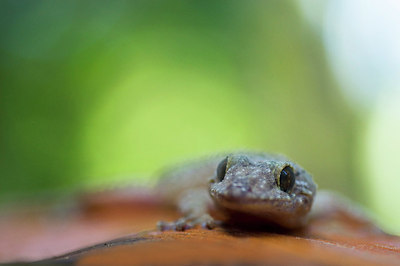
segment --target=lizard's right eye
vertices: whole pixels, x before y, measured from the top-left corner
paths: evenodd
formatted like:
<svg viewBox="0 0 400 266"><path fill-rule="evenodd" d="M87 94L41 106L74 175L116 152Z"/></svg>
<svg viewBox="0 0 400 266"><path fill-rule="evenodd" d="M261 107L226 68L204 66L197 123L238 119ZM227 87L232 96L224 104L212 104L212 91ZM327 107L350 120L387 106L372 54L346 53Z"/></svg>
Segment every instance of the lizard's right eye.
<svg viewBox="0 0 400 266"><path fill-rule="evenodd" d="M286 168L283 168L280 174L278 185L281 190L288 193L293 187L295 183L295 176L292 167L288 166L284 167Z"/></svg>
<svg viewBox="0 0 400 266"><path fill-rule="evenodd" d="M225 159L220 162L217 168L216 174L216 178L218 182L219 182L223 181L224 177L225 177L227 164L228 160L228 157L225 158Z"/></svg>

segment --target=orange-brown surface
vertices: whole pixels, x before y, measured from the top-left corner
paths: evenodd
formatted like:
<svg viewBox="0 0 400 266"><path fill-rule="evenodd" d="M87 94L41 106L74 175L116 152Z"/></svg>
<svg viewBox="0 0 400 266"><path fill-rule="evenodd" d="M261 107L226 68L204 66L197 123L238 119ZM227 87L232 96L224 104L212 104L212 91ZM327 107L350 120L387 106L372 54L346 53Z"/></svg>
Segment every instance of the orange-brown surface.
<svg viewBox="0 0 400 266"><path fill-rule="evenodd" d="M235 228L221 228L213 230L194 229L183 232L156 232L155 225L158 220L172 220L180 216L176 212L163 208L155 199L144 194L140 195L125 190L87 195L78 199L74 205L55 208L33 206L28 209L19 209L2 213L0 217L0 262L41 260L51 258L49 262L60 261L85 265L90 264L191 264L196 263L219 264L223 263L254 264L335 264L352 265L356 264L371 265L395 265L400 263L400 238L383 233L374 226L339 211L334 211L316 218L305 228L296 231L286 232L259 230L247 230Z"/></svg>

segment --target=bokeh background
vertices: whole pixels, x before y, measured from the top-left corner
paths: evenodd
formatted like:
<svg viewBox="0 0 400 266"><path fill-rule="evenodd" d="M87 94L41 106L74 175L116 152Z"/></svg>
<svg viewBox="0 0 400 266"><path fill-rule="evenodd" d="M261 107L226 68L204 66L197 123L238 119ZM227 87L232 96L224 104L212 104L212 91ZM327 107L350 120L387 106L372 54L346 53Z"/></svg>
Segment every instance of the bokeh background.
<svg viewBox="0 0 400 266"><path fill-rule="evenodd" d="M400 212L396 209L400 202L400 175L397 169L400 146L400 70L400 4L396 1L331 0L265 1L4 1L0 2L0 205L46 198L55 198L81 191L154 183L159 169L172 163L212 153L237 149L253 149L286 154L310 171L321 188L335 190L365 205L374 213L383 227L391 232L400 233Z"/></svg>

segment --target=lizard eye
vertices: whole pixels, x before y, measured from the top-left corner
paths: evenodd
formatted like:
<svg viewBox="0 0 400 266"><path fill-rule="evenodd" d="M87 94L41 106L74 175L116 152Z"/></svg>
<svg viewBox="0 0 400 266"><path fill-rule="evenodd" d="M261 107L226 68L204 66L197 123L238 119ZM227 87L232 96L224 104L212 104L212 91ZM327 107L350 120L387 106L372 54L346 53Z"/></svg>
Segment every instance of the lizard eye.
<svg viewBox="0 0 400 266"><path fill-rule="evenodd" d="M281 171L278 182L279 187L282 191L286 192L290 191L293 187L295 182L295 176L292 167L288 166L287 166Z"/></svg>
<svg viewBox="0 0 400 266"><path fill-rule="evenodd" d="M228 160L228 157L225 158L225 159L220 162L217 168L216 174L216 178L218 182L221 182L224 178L226 173L226 169Z"/></svg>

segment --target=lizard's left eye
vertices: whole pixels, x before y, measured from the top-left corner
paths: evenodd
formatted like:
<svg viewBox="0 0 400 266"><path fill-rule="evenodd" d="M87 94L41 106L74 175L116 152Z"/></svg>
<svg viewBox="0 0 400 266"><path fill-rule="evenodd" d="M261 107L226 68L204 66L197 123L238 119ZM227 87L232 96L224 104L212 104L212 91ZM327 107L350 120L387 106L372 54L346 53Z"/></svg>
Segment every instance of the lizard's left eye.
<svg viewBox="0 0 400 266"><path fill-rule="evenodd" d="M218 182L221 182L224 178L226 173L226 169L228 160L228 157L225 158L225 159L220 162L217 168L216 174L216 178Z"/></svg>
<svg viewBox="0 0 400 266"><path fill-rule="evenodd" d="M290 191L293 187L295 182L295 176L292 167L288 166L284 167L286 168L283 168L280 174L278 183L279 187L282 191L286 192Z"/></svg>

